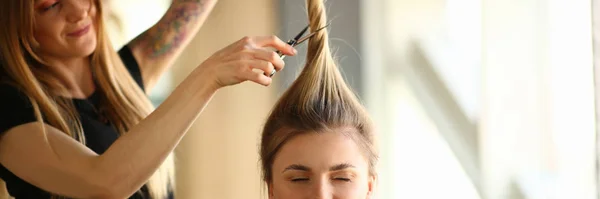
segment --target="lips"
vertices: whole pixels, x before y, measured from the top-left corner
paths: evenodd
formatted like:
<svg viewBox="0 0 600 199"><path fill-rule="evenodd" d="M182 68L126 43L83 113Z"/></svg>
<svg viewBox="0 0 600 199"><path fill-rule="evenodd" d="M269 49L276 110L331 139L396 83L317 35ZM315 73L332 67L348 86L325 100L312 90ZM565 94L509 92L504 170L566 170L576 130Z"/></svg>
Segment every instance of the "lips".
<svg viewBox="0 0 600 199"><path fill-rule="evenodd" d="M75 31L67 34L67 36L74 37L79 37L85 35L88 31L89 33L89 31L91 27L91 25L88 25Z"/></svg>

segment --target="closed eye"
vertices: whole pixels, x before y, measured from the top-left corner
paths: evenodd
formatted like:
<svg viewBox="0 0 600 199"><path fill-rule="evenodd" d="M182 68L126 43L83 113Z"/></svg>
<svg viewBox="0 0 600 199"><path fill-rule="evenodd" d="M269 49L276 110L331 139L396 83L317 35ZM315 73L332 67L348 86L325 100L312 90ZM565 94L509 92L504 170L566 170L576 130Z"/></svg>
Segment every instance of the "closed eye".
<svg viewBox="0 0 600 199"><path fill-rule="evenodd" d="M48 11L56 7L57 5L58 7L59 2L56 2L44 8L43 11Z"/></svg>
<svg viewBox="0 0 600 199"><path fill-rule="evenodd" d="M290 180L293 182L305 182L310 180L307 178L295 178Z"/></svg>
<svg viewBox="0 0 600 199"><path fill-rule="evenodd" d="M335 178L335 180L347 182L348 182L352 181L348 178Z"/></svg>

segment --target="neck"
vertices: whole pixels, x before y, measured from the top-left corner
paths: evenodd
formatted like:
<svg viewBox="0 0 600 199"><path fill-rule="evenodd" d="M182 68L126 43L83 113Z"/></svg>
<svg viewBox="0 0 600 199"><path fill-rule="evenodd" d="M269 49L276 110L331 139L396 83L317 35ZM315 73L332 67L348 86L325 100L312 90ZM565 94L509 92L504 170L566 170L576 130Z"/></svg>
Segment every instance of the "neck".
<svg viewBox="0 0 600 199"><path fill-rule="evenodd" d="M48 68L52 74L56 76L61 83L66 89L67 92L64 97L75 98L86 98L92 94L95 90L95 86L93 80L90 64L90 58L88 57L71 58L59 59L48 57L43 57L48 64Z"/></svg>

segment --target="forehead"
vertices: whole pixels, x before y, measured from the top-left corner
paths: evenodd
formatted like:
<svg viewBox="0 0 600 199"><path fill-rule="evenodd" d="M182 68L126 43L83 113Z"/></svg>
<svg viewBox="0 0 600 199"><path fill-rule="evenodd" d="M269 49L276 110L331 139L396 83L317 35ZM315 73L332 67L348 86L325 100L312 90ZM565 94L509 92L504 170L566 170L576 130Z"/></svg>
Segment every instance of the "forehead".
<svg viewBox="0 0 600 199"><path fill-rule="evenodd" d="M344 133L337 132L313 133L306 133L296 136L283 145L275 158L273 166L274 172L280 172L286 167L292 164L299 164L307 166L315 170L328 170L331 166L342 163L348 163L360 168L366 168L368 164L366 159L361 152L360 148L355 142L355 141Z"/></svg>

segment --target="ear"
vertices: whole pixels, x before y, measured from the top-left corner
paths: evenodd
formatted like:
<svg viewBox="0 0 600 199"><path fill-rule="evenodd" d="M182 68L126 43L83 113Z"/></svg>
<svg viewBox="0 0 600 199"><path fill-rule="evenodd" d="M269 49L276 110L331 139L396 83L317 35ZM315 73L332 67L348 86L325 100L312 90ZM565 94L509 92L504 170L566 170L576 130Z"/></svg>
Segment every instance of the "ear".
<svg viewBox="0 0 600 199"><path fill-rule="evenodd" d="M368 188L367 198L369 198L373 197L373 195L377 185L377 180L376 176L372 175L369 177Z"/></svg>

